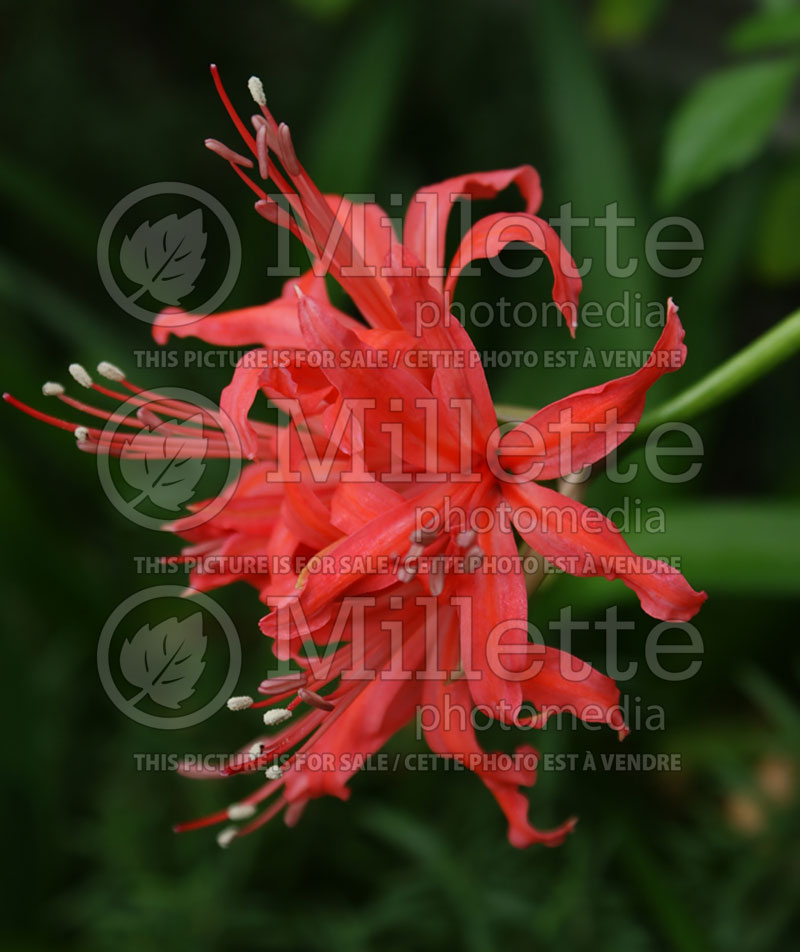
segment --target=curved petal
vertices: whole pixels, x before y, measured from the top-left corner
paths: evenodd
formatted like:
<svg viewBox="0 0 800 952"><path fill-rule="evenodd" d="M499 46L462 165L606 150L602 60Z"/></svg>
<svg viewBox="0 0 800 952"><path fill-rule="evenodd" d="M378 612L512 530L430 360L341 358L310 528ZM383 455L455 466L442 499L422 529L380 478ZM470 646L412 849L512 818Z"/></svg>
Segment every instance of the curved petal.
<svg viewBox="0 0 800 952"><path fill-rule="evenodd" d="M223 412L223 422L226 426L232 424L241 442L244 455L249 459L255 459L258 447L257 433L248 418L251 407L260 388L261 377L269 357L269 351L259 348L244 354L237 363L230 383L223 389L220 399L220 407Z"/></svg>
<svg viewBox="0 0 800 952"><path fill-rule="evenodd" d="M460 274L469 263L477 259L495 257L510 243L523 242L534 246L546 255L554 274L553 299L566 318L570 333L574 338L578 315L578 301L582 285L581 279L574 261L552 226L539 217L524 213L498 213L481 219L465 235L451 263L445 285L445 295L451 295Z"/></svg>
<svg viewBox="0 0 800 952"><path fill-rule="evenodd" d="M642 367L634 373L570 395L540 410L501 439L499 454L504 467L513 473L530 472L532 478L539 480L552 479L572 473L607 456L631 434L642 415L648 389L663 375L680 369L685 361L684 331L677 313L677 306L669 299L666 325L654 349ZM514 455L503 459L503 448L515 447ZM522 452L522 447L532 449L529 453Z"/></svg>
<svg viewBox="0 0 800 952"><path fill-rule="evenodd" d="M541 485L535 483L503 484L504 496L513 508L514 525L531 548L565 571L578 576L602 576L610 580L619 579L637 594L644 611L656 618L673 621L687 621L695 615L707 597L705 592L696 592L675 568L661 561L636 556L626 543L619 529L604 515Z"/></svg>
<svg viewBox="0 0 800 952"><path fill-rule="evenodd" d="M194 337L214 345L232 347L260 344L271 348L303 348L303 340L298 321L295 286L322 305L332 308L326 291L324 277L318 277L310 270L298 278L285 283L280 297L265 304L198 317L176 308L167 308L156 317L152 331L155 341L163 346L171 335L180 338ZM351 318L337 311L337 315L345 323L354 323Z"/></svg>
<svg viewBox="0 0 800 952"><path fill-rule="evenodd" d="M620 692L614 680L599 672L586 662L551 646L531 645L530 655L533 660L533 674L521 683L523 698L535 706L543 722L553 713L567 712L586 722L606 723L619 732L622 739L628 732L620 706Z"/></svg>
<svg viewBox="0 0 800 952"><path fill-rule="evenodd" d="M455 201L459 198L492 198L514 183L524 198L527 212L533 214L539 209L542 197L539 175L531 165L523 165L512 169L466 174L420 189L413 198L406 213L403 234L403 243L421 259L431 278L431 283L439 290L443 290L445 243L449 216Z"/></svg>
<svg viewBox="0 0 800 952"><path fill-rule="evenodd" d="M529 802L519 787L533 785L538 756L533 748L526 746L518 747L513 755L498 756L485 753L478 743L470 721L472 705L466 681L456 680L448 683L436 682L434 687L426 692L422 723L428 744L435 753L450 758L474 771L495 797L509 824L508 835L510 844L521 849L538 842L552 847L560 844L573 828L576 822L573 818L552 831L540 831L533 827L528 820Z"/></svg>

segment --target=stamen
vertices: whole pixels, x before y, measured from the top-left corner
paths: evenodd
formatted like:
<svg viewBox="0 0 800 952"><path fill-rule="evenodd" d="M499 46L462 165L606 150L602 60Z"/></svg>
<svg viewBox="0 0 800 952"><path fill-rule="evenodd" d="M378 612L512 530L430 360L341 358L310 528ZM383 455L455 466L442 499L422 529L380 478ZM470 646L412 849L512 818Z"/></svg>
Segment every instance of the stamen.
<svg viewBox="0 0 800 952"><path fill-rule="evenodd" d="M125 380L125 374L118 366L106 361L101 361L97 366L98 373L105 378L117 382L121 382Z"/></svg>
<svg viewBox="0 0 800 952"><path fill-rule="evenodd" d="M402 584L407 584L416 576L418 569L417 565L413 562L405 562L398 571L397 576L397 580Z"/></svg>
<svg viewBox="0 0 800 952"><path fill-rule="evenodd" d="M77 426L74 431L75 438L80 443L87 442L89 435L89 429L84 426Z"/></svg>
<svg viewBox="0 0 800 952"><path fill-rule="evenodd" d="M253 744L249 749L248 753L252 759L256 759L260 757L265 747L264 743L259 741Z"/></svg>
<svg viewBox="0 0 800 952"><path fill-rule="evenodd" d="M229 847L232 842L238 835L238 829L233 826L225 828L218 833L216 839L220 848L225 849Z"/></svg>
<svg viewBox="0 0 800 952"><path fill-rule="evenodd" d="M218 140L212 138L208 138L203 141L206 148L228 161L246 168L253 168L253 162L248 158L236 152Z"/></svg>
<svg viewBox="0 0 800 952"><path fill-rule="evenodd" d="M286 123L281 123L278 128L278 136L280 151L280 157L285 170L289 176L293 178L301 174L302 169L296 154L291 137L290 129Z"/></svg>
<svg viewBox="0 0 800 952"><path fill-rule="evenodd" d="M248 819L255 815L256 811L256 807L252 804L248 803L236 803L228 807L227 813L230 820L239 821Z"/></svg>
<svg viewBox="0 0 800 952"><path fill-rule="evenodd" d="M88 389L92 388L93 382L91 377L82 365L75 363L69 365L68 370L74 380L82 386Z"/></svg>
<svg viewBox="0 0 800 952"><path fill-rule="evenodd" d="M48 381L43 384L42 389L43 396L59 396L65 393L64 387L60 383Z"/></svg>
<svg viewBox="0 0 800 952"><path fill-rule="evenodd" d="M275 708L265 712L263 716L263 721L266 726L271 726L279 724L291 718L292 714L290 711L285 708ZM252 704L251 699L249 699Z"/></svg>
<svg viewBox="0 0 800 952"><path fill-rule="evenodd" d="M483 563L484 558L484 554L480 546L475 545L467 552L466 559L466 568L467 572L473 572L480 568Z"/></svg>
<svg viewBox="0 0 800 952"><path fill-rule="evenodd" d="M236 711L246 710L252 706L254 702L252 697L246 696L235 696L228 699L226 703L229 710Z"/></svg>
<svg viewBox="0 0 800 952"><path fill-rule="evenodd" d="M306 703L321 710L328 711L335 709L333 704L315 692L301 686L297 693L299 698Z"/></svg>
<svg viewBox="0 0 800 952"><path fill-rule="evenodd" d="M265 776L268 780L273 781L281 779L283 772L280 766L275 764L267 768L265 772Z"/></svg>
<svg viewBox="0 0 800 952"><path fill-rule="evenodd" d="M304 684L307 678L305 672L298 672L282 676L263 680L257 689L260 694L269 695L283 693L291 689L295 686Z"/></svg>
<svg viewBox="0 0 800 952"><path fill-rule="evenodd" d="M256 104L263 107L267 105L263 84L260 78L256 76L251 76L248 81L248 88L251 95Z"/></svg>
<svg viewBox="0 0 800 952"><path fill-rule="evenodd" d="M456 544L457 545L462 548L472 548L478 533L473 529L469 529L458 533L455 540Z"/></svg>
<svg viewBox="0 0 800 952"><path fill-rule="evenodd" d="M244 140L252 151L255 151L255 142L233 106L227 94L221 81L218 70L215 64L211 64L210 69L216 89L226 111Z"/></svg>
<svg viewBox="0 0 800 952"><path fill-rule="evenodd" d="M259 173L261 178L265 180L269 179L268 156L268 125L264 122L258 127L256 139Z"/></svg>
<svg viewBox="0 0 800 952"><path fill-rule="evenodd" d="M152 429L160 427L162 421L155 413L144 406L142 406L137 409L136 414L137 418L146 426Z"/></svg>
<svg viewBox="0 0 800 952"><path fill-rule="evenodd" d="M428 579L431 595L437 599L443 592L445 581L445 575L441 568L438 568L430 573L429 574Z"/></svg>

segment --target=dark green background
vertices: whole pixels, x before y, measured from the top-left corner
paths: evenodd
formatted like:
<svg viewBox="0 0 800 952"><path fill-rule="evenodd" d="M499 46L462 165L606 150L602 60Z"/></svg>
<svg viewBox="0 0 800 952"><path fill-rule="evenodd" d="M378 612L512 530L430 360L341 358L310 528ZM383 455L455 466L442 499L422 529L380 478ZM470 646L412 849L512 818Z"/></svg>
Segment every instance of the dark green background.
<svg viewBox="0 0 800 952"><path fill-rule="evenodd" d="M697 423L707 447L702 475L688 485L668 486L643 477L627 490L669 510L665 539L631 539L638 550L681 554L689 580L711 596L697 621L706 649L700 675L673 686L642 670L624 691L666 709L667 731L633 733L624 750L679 752L681 773L543 773L532 796L532 815L543 827L578 813L579 829L560 850L510 848L500 812L475 777L454 773L371 773L355 778L351 802L315 802L291 832L280 821L223 854L208 833L174 838L169 823L230 802L247 787L192 784L170 774L136 772L134 752L225 750L243 741L242 723L221 715L177 735L138 728L110 705L97 678L97 636L111 609L148 580L135 575L133 556L175 552L176 541L126 523L100 492L92 459L73 450L71 437L4 410L5 567L3 582L4 950L280 949L293 950L562 948L572 950L764 950L796 947L798 893L798 537L797 364L786 366ZM201 147L207 134L238 145L209 82L207 63L217 61L239 107L249 109L245 81L254 72L262 76L273 111L291 124L299 153L324 190L377 192L380 199L462 172L533 162L543 175L546 216L571 199L576 214L597 215L610 200L638 221L628 251L641 254L642 232L662 213L696 219L707 242L703 265L692 278L666 282L642 268L626 282L594 270L583 297L608 303L628 289L654 301L675 296L687 331L689 360L684 371L659 384L651 405L700 376L791 311L797 302L800 157L796 96L741 163L658 204L668 131L681 103L711 72L777 54L730 42L742 18L792 3L704 2L368 2L360 0L255 3L3 3L0 298L6 329L0 356L2 387L41 405L40 382L65 378L69 361L131 363L131 351L148 346L148 327L119 312L102 289L95 261L97 234L112 205L140 185L173 179L206 188L231 210L244 240L244 264L230 306L265 300L279 288L262 274L272 230L252 212L248 194L224 165ZM590 619L616 599L637 630L622 637L622 656L641 661L649 622L618 585L562 579L541 594L532 617L543 626L567 603ZM606 372L520 371L489 374L496 399L534 405L602 379ZM218 596L245 636L244 691L259 678L266 653L255 626L260 606L251 591L239 586ZM488 269L463 284L464 300L543 300L548 281L504 282ZM563 327L478 335L480 347L568 347ZM577 729L542 735L545 751L617 751L613 735ZM220 393L225 372L141 372L141 382ZM605 328L580 334L579 347L649 347L656 332ZM602 234L593 228L572 243L577 257L602 252ZM588 501L613 506L626 488L597 482ZM577 636L576 654L601 659L600 633ZM776 800L764 778L772 770L788 775L788 792ZM391 741L395 750L416 749L410 732Z"/></svg>

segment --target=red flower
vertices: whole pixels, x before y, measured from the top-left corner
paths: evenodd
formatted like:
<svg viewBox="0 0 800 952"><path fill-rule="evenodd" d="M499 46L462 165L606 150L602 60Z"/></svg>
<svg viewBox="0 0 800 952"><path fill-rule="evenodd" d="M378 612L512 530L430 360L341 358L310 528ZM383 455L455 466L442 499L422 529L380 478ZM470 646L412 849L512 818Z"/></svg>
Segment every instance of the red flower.
<svg viewBox="0 0 800 952"><path fill-rule="evenodd" d="M208 588L244 577L274 609L260 621L280 660L294 663L293 673L261 684L266 701L232 698L230 708L268 707L266 724L285 725L236 757L224 774L267 769L267 783L235 807L179 827L187 829L232 819L250 819L246 826L222 830L222 844L261 825L285 806L291 824L310 798L329 793L346 798L348 777L422 706L422 724L431 749L474 770L496 797L508 820L512 844L559 843L574 821L544 834L530 826L522 787L534 783L536 752L525 746L504 761L481 751L468 716L477 707L503 722L539 727L552 712L564 710L625 732L613 681L567 654L530 642L526 625L527 597L514 531L539 555L572 574L619 578L636 593L644 610L658 619L687 620L706 598L664 562L644 569L612 521L544 484L601 460L631 433L641 416L647 390L662 374L679 369L685 358L683 330L671 300L664 329L648 362L634 374L564 397L502 435L477 351L449 308L458 275L474 259L496 256L510 242L526 241L544 252L554 272L553 296L574 336L581 283L574 264L552 228L535 214L542 198L538 175L531 166L454 178L416 193L406 216L401 244L381 207L321 195L296 157L287 125L274 122L257 79L250 82L259 110L249 131L235 111L213 70L220 95L253 158L241 156L215 140L208 140L257 195L256 211L291 231L304 243L316 265L273 302L188 323L186 315L171 309L154 326L155 340L191 336L222 346L261 345L243 357L222 396L212 444L221 453L236 440L249 462L221 512L198 528L180 519L170 527L193 543L184 555L231 558L238 555L290 556L282 571L192 573L192 586ZM493 197L513 183L525 200L525 211L484 217L466 233L449 267L443 267L449 213L457 196ZM272 427L249 419L259 391L290 414L288 427ZM334 275L359 309L364 325L332 306L325 291L325 271ZM122 452L126 437L104 440L100 430L81 429L78 446L89 451ZM112 367L111 376L138 392ZM77 409L94 410L58 394ZM103 394L123 396L87 381ZM249 177L255 167L264 187Z"/></svg>

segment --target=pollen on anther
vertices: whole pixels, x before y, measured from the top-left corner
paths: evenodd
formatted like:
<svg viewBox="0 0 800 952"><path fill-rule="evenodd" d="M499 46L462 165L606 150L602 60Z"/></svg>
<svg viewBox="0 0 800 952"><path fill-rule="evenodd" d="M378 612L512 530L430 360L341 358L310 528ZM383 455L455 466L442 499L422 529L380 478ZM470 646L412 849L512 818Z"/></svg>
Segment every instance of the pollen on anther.
<svg viewBox="0 0 800 952"><path fill-rule="evenodd" d="M89 431L87 427L83 426L77 426L74 431L74 435L78 443L82 443L87 441L89 436Z"/></svg>
<svg viewBox="0 0 800 952"><path fill-rule="evenodd" d="M68 368L69 372L75 381L85 388L90 389L93 384L92 378L82 365L75 363L71 363Z"/></svg>
<svg viewBox="0 0 800 952"><path fill-rule="evenodd" d="M248 752L250 757L253 759L260 757L264 749L264 744L260 741L255 743L250 747Z"/></svg>
<svg viewBox="0 0 800 952"><path fill-rule="evenodd" d="M60 383L49 381L42 384L42 392L44 396L58 396L64 393L64 387Z"/></svg>
<svg viewBox="0 0 800 952"><path fill-rule="evenodd" d="M256 812L256 808L253 804L245 803L236 803L229 806L227 812L229 820L238 821L249 819L254 816Z"/></svg>
<svg viewBox="0 0 800 952"><path fill-rule="evenodd" d="M125 381L125 374L118 366L106 361L101 361L97 366L98 373L105 378L117 382Z"/></svg>
<svg viewBox="0 0 800 952"><path fill-rule="evenodd" d="M292 712L285 708L274 708L265 712L263 716L263 721L266 726L271 726L279 724L291 718Z"/></svg>
<svg viewBox="0 0 800 952"><path fill-rule="evenodd" d="M283 774L281 767L275 764L267 768L265 772L265 777L269 780L277 780L281 778Z"/></svg>
<svg viewBox="0 0 800 952"><path fill-rule="evenodd" d="M236 711L246 710L252 706L254 702L252 697L248 696L235 696L228 699L226 703L229 710Z"/></svg>
<svg viewBox="0 0 800 952"><path fill-rule="evenodd" d="M220 831L217 835L217 842L220 847L224 849L228 848L232 842L237 837L238 833L237 827L229 826Z"/></svg>
<svg viewBox="0 0 800 952"><path fill-rule="evenodd" d="M251 95L256 104L260 106L266 106L266 98L262 81L258 76L251 76L248 81L248 88Z"/></svg>

